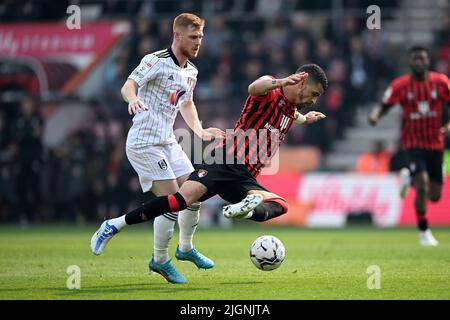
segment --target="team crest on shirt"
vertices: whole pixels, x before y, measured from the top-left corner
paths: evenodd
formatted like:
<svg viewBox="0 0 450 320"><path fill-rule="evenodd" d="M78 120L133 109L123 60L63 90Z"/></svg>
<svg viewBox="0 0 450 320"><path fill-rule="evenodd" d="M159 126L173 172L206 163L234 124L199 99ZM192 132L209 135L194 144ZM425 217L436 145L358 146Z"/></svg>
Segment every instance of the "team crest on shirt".
<svg viewBox="0 0 450 320"><path fill-rule="evenodd" d="M201 178L205 177L208 173L208 171L203 169L199 169L197 174L199 178Z"/></svg>
<svg viewBox="0 0 450 320"><path fill-rule="evenodd" d="M434 88L431 92L431 95L432 99L437 99L437 92Z"/></svg>
<svg viewBox="0 0 450 320"><path fill-rule="evenodd" d="M418 110L420 114L425 115L429 112L429 106L428 101L419 101L418 104Z"/></svg>
<svg viewBox="0 0 450 320"><path fill-rule="evenodd" d="M414 99L414 95L413 92L409 91L411 92L408 92L407 96L409 100L413 100Z"/></svg>

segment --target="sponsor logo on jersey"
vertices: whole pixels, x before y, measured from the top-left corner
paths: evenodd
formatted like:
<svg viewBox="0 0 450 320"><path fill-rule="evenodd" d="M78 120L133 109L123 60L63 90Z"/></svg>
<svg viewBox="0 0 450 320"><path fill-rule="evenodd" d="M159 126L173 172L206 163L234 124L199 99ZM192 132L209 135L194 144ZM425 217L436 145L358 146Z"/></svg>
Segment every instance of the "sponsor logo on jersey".
<svg viewBox="0 0 450 320"><path fill-rule="evenodd" d="M285 116L284 114L282 117L282 120L280 124L280 129L283 130L288 126L290 118Z"/></svg>
<svg viewBox="0 0 450 320"><path fill-rule="evenodd" d="M171 93L170 96L170 101L171 105L176 106L178 104L179 100L186 92L185 90L178 90L176 91Z"/></svg>
<svg viewBox="0 0 450 320"><path fill-rule="evenodd" d="M169 75L168 80L169 80L173 81L174 79L173 75Z"/></svg>

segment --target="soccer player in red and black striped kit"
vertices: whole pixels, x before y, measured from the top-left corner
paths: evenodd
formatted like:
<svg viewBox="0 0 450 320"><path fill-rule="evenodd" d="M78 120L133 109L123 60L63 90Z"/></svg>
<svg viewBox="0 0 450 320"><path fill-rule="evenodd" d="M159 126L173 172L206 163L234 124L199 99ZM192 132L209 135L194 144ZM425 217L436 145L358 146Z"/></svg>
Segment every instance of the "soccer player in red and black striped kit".
<svg viewBox="0 0 450 320"><path fill-rule="evenodd" d="M304 116L297 110L305 106L315 104L318 98L326 91L328 83L325 73L319 66L312 64L301 66L294 74L282 79L276 79L271 76L263 76L249 85L249 95L234 130L215 150L211 155L211 159L203 159L203 164L194 164L195 170L177 192L168 196L156 197L124 216L127 225L145 222L167 212L178 212L198 200L203 201L217 194L233 204L224 207L223 214L229 218L250 219L256 221L265 221L280 216L288 211L287 203L283 198L271 192L257 182L256 178L264 165L275 153L293 123L310 124L325 118L324 114L312 110ZM114 234L104 234L102 239L106 244ZM265 150L262 157L256 150ZM216 154L222 151L221 156Z"/></svg>
<svg viewBox="0 0 450 320"><path fill-rule="evenodd" d="M446 75L429 71L430 62L428 49L420 46L414 46L408 51L410 74L399 77L393 80L384 95L382 106L373 110L369 117L369 121L372 125L376 125L379 119L388 112L393 105L400 104L403 111L403 116L401 134L401 148L405 150L408 158L409 168L403 168L400 172L402 183L400 194L403 199L410 184L416 189L415 206L418 228L420 232L420 243L425 246L437 246L438 242L430 231L426 215L427 200L436 202L440 200L443 181L443 165L444 134L450 133L450 123L443 125L443 115L445 104L450 102L450 81Z"/></svg>

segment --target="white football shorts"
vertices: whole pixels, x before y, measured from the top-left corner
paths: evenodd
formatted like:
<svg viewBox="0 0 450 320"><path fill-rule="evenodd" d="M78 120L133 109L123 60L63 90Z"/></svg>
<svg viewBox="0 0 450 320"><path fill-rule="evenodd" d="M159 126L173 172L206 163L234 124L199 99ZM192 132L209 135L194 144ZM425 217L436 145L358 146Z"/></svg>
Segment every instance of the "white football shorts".
<svg viewBox="0 0 450 320"><path fill-rule="evenodd" d="M147 192L151 189L153 181L175 179L190 173L194 171L193 165L186 154L178 143L174 143L166 145L154 145L136 148L126 145L126 152L128 159L139 177L139 179L143 192Z"/></svg>

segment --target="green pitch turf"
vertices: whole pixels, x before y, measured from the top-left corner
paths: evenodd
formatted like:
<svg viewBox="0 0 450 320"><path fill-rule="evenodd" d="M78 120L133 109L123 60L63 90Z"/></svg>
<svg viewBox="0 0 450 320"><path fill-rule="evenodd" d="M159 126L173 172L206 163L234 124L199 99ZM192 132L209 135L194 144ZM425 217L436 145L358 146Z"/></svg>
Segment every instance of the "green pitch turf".
<svg viewBox="0 0 450 320"><path fill-rule="evenodd" d="M199 229L196 235L196 244L200 251L212 258L217 265L212 270L199 270L189 262L173 262L179 271L189 280L185 285L169 285L160 275L148 273L147 264L151 251L152 241L151 224L129 227L113 238L101 256L95 256L90 253L89 246L91 236L98 226L36 226L25 230L11 226L0 226L0 299L181 299L223 299L227 300L302 299L450 299L450 228L433 229L440 246L436 248L423 248L418 245L418 235L415 229L373 229L313 230L290 228L274 228L243 225L229 229ZM248 255L250 245L255 238L264 234L271 234L280 238L286 246L286 259L279 269L267 272L260 271L253 266ZM72 265L79 266L81 273L79 290L67 289L67 268ZM378 266L381 272L380 289L368 289L367 284L370 275L366 271L371 264ZM177 237L177 232L170 250L172 257Z"/></svg>

